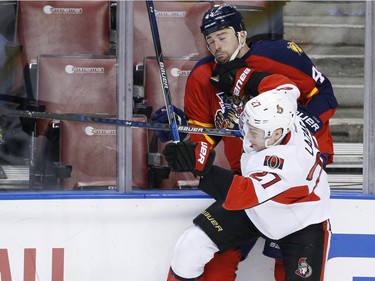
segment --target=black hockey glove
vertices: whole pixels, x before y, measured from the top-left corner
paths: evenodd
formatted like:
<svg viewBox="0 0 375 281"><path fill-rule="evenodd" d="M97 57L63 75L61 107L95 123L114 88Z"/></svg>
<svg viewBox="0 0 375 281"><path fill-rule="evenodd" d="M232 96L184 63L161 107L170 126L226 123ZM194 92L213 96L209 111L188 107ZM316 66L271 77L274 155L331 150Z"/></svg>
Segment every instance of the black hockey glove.
<svg viewBox="0 0 375 281"><path fill-rule="evenodd" d="M237 72L242 69L243 70L247 68L247 66L246 62L242 59L235 59L233 60L223 64L218 64L213 73L212 77L210 78L210 82L217 88L222 91L228 93L232 93L232 89L236 80Z"/></svg>
<svg viewBox="0 0 375 281"><path fill-rule="evenodd" d="M168 117L167 112L165 106L163 107L158 109L155 113L151 115L151 119L153 123L159 123L168 124ZM187 124L187 119L185 113L180 109L172 105L174 112L177 125L182 125L186 126ZM165 142L173 140L173 136L171 131L163 131L155 130L155 135L159 138L161 142L165 143ZM179 133L180 140L182 140L186 137L187 133Z"/></svg>
<svg viewBox="0 0 375 281"><path fill-rule="evenodd" d="M213 72L213 76L210 77L210 81L215 87L224 92L237 96L241 98L244 96L250 99L258 95L258 86L263 78L269 75L269 73L252 71L243 59L236 59L231 61L224 64L219 64Z"/></svg>
<svg viewBox="0 0 375 281"><path fill-rule="evenodd" d="M181 142L177 143L171 143L167 144L162 152L168 164L172 171L181 172L191 172L197 176L205 176L209 171L214 161L215 157L215 151L211 150L206 142L195 143L189 142Z"/></svg>
<svg viewBox="0 0 375 281"><path fill-rule="evenodd" d="M314 135L323 127L323 123L321 119L311 111L304 106L299 104L297 110L297 114L302 120L311 133Z"/></svg>

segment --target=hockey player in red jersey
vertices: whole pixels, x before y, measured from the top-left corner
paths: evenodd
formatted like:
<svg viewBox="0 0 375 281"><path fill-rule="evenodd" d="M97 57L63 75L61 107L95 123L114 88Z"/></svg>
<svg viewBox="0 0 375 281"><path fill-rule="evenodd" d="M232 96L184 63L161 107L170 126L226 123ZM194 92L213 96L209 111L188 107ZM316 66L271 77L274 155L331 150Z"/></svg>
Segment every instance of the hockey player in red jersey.
<svg viewBox="0 0 375 281"><path fill-rule="evenodd" d="M304 52L297 44L284 40L252 42L249 47L246 43L246 31L241 14L232 6L223 4L206 12L203 18L201 30L206 40L208 48L213 55L199 61L189 76L186 87L184 104L184 108L189 124L193 126L212 128L238 129L238 118L247 100L261 91L265 91L274 87L270 73L277 73L287 75L301 90L301 95L299 99L299 114L305 121L309 128L315 135L321 148L324 164L328 164L332 161L333 149L332 139L329 127L329 120L333 115L337 106L330 81L322 74L318 70ZM241 248L241 252L233 250L217 256L206 266L205 275L212 276L210 280L216 281L216 276L220 276L221 280L230 281L235 279L237 267L240 260L245 258L252 245L251 243ZM241 173L239 160L242 152L242 142L240 138L225 137L221 138L204 135L198 135L190 134L190 140L196 143L206 142L212 150L221 140L224 144L224 152L232 170L239 174ZM268 245L278 246L267 240L264 253L276 259L275 280L280 281L284 280L281 259L278 249ZM161 109L152 116L154 122L162 122L168 119ZM169 139L161 132L157 132L165 140Z"/></svg>
<svg viewBox="0 0 375 281"><path fill-rule="evenodd" d="M214 198L219 204L210 206L194 219L194 226L183 233L175 246L168 280L206 280L202 275L206 264L218 253L241 246L244 242L261 237L277 242L283 255L285 272L285 280L301 280L320 281L324 279L324 270L330 241L329 216L329 207L330 189L316 140L297 113L297 98L300 94L298 89L291 81L287 84L280 84L276 88L260 94L249 101L240 117L240 125L243 136L243 153L241 159L242 176L213 165L214 151L207 153L203 166L196 166L196 153L192 146L185 142L167 144L163 153L171 169L177 171L190 171L200 177L199 188ZM215 224L208 218L215 218Z"/></svg>
<svg viewBox="0 0 375 281"><path fill-rule="evenodd" d="M298 101L299 105L299 113L307 120L307 124L316 135L320 148L327 159L327 164L332 163L333 149L332 137L329 128L329 120L333 115L337 106L337 102L329 79L322 74L300 47L296 43L284 40L267 40L246 44L246 31L241 14L232 6L224 4L206 12L202 22L201 30L205 37L209 49L213 56L207 57L198 62L188 79L185 94L185 112L191 125L210 127L218 127L231 129L236 128L236 121L241 108L231 108L232 100L237 97L245 97L254 96L258 93L257 84L262 77L262 73L283 74L292 80L302 92ZM225 151L232 168L238 169L240 149L234 153L232 145L230 150ZM192 141L206 141L214 147L218 140L206 136L193 135ZM252 71L247 74L248 68Z"/></svg>

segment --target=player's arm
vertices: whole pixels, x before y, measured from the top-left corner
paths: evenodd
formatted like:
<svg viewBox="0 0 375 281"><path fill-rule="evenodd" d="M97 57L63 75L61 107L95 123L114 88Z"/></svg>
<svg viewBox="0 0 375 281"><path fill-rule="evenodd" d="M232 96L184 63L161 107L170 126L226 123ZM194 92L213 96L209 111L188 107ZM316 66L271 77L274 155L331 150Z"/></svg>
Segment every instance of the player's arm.
<svg viewBox="0 0 375 281"><path fill-rule="evenodd" d="M191 172L196 175L200 176L206 173L210 168L215 157L215 152L212 150L220 139L206 135L191 134L189 140L184 142L167 144L162 152L171 170L177 172ZM188 78L185 91L184 105L189 124L192 126L210 128L214 128L214 124L212 114L211 112L210 97L206 92L212 87L207 79L202 78L206 72L211 70L204 64L203 69L199 68L195 68Z"/></svg>
<svg viewBox="0 0 375 281"><path fill-rule="evenodd" d="M298 45L293 42L285 41L279 41L279 48L273 48L271 43L268 47L259 47L257 50L258 55L251 55L251 65L257 69L265 69L272 73L280 73L289 77L297 86L301 92L299 103L306 107L308 110L321 119L324 124L333 114L338 105L331 82L314 64L310 58ZM294 48L289 47L294 46Z"/></svg>
<svg viewBox="0 0 375 281"><path fill-rule="evenodd" d="M225 195L223 198L223 207L229 210L240 210L254 207L279 195L287 189L289 185L285 180L282 180L282 176L275 172L266 171L253 173L248 176L243 176L237 175L232 172L216 166L213 166L206 175L200 179L199 189L213 196L213 194L217 194L219 189Z"/></svg>
<svg viewBox="0 0 375 281"><path fill-rule="evenodd" d="M281 176L277 173L273 172L268 172L264 171L251 174L247 177L243 176L235 175L232 182L230 187L225 201L223 205L224 208L230 210L238 210L251 208L256 206L275 197L281 193L285 191Z"/></svg>
<svg viewBox="0 0 375 281"><path fill-rule="evenodd" d="M187 80L185 91L184 106L189 125L194 127L215 128L214 118L211 111L212 104L216 102L213 98L210 93L212 86L209 81L207 73L210 73L211 69L208 65L204 65L195 69L194 69ZM210 149L213 149L221 139L220 137L198 134L190 134L190 140L193 142L198 143L203 141L209 144Z"/></svg>
<svg viewBox="0 0 375 281"><path fill-rule="evenodd" d="M210 151L204 142L198 143L181 142L179 143L170 143L166 145L163 154L171 170L177 172L191 172L195 175L201 177L199 187L203 191L211 196L220 202L225 203L224 207L228 209L235 210L250 208L262 203L284 192L289 183L281 180L282 176L274 172L267 171L254 173L247 177L237 175L232 171L213 165L215 157L215 151Z"/></svg>
<svg viewBox="0 0 375 281"><path fill-rule="evenodd" d="M188 77L185 89L184 106L184 110L174 107L174 112L176 116L176 120L179 125L189 125L194 127L215 128L212 115L210 110L211 108L211 104L210 95L207 94L211 85L209 81L207 73L211 72L209 65L203 64L202 66L195 68ZM189 135L188 139L186 134L180 133L180 140L184 140L189 139L193 142L197 143L203 141L207 142L211 148L214 148L221 138L201 134ZM152 121L156 123L168 123L168 117L164 106L155 112L151 117ZM172 140L172 133L167 131L155 131L155 133L163 143Z"/></svg>
<svg viewBox="0 0 375 281"><path fill-rule="evenodd" d="M264 78L270 75L268 72L260 72L250 69L247 64L245 60L241 59L236 59L222 65L218 65L214 71L212 76L210 79L211 84L215 86L218 89L224 92L238 97L242 99L245 98L248 100L255 96L259 94L258 86L263 79Z"/></svg>

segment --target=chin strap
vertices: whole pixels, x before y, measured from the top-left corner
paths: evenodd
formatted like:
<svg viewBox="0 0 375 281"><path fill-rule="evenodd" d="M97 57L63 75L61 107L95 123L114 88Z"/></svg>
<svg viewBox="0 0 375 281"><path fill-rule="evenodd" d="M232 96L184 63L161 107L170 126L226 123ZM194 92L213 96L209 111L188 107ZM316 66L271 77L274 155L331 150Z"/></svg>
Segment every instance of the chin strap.
<svg viewBox="0 0 375 281"><path fill-rule="evenodd" d="M234 60L237 56L241 49L245 46L246 42L246 38L245 40L242 44L240 38L240 32L238 32L236 33L234 29L232 28L234 27L230 27L236 35L238 40L238 46L237 48L232 55L229 60L230 61ZM245 34L245 39L247 36L247 32L245 31L244 30Z"/></svg>
<svg viewBox="0 0 375 281"><path fill-rule="evenodd" d="M234 60L237 56L241 49L245 46L246 42L246 38L245 40L242 44L240 41L240 32L238 32L236 33L233 27L230 26L229 28L233 30L234 34L235 33L238 40L238 46L237 48L232 55L229 60L230 61ZM208 45L207 44L207 48L212 55L214 55L214 53L212 53ZM247 33L244 29L243 32L245 32L245 38L247 37ZM216 60L216 58L215 57L215 62L218 63Z"/></svg>

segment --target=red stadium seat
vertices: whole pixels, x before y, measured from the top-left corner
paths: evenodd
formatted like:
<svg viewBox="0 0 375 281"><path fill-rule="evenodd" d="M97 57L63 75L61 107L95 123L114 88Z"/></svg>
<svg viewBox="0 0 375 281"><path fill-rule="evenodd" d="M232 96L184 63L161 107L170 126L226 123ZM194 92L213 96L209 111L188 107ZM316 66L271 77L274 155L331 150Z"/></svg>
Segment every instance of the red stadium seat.
<svg viewBox="0 0 375 281"><path fill-rule="evenodd" d="M71 122L63 122L61 126L61 162L72 166L72 172L71 177L64 180L64 188L67 189L75 188L80 189L97 189L101 186L105 189L110 189L116 187L117 165L117 156L116 127L103 124L94 124ZM132 166L132 183L133 187L144 189L148 187L147 144L148 138L146 129L137 128L132 130L132 162L137 164ZM135 116L132 120L146 122L146 117L142 116Z"/></svg>
<svg viewBox="0 0 375 281"><path fill-rule="evenodd" d="M75 56L53 55L42 55L38 57L37 68L37 97L38 102L46 106L46 111L58 113L116 113L116 58L112 56L80 55ZM39 125L37 132L45 132L45 127Z"/></svg>
<svg viewBox="0 0 375 281"><path fill-rule="evenodd" d="M84 114L105 113L116 116L116 58L109 56L93 56L86 55L78 56L50 55L39 55L37 63L37 100L39 104L44 105L47 112L60 113L80 113ZM116 156L115 152L111 154L111 149L107 150L108 158L102 159L103 155L102 151L106 151L106 146L100 144L101 139L93 137L90 142L83 138L82 131L86 124L81 124L63 121L60 133L61 142L60 161L67 165L72 165L73 169L71 177L64 180L64 189L72 189L75 183L79 181L89 181L90 177L94 181L101 179L116 178ZM49 121L38 120L36 124L36 130L38 137L39 143L45 142L44 136L47 129ZM116 136L104 135L108 141L107 146L116 148ZM94 167L103 161L111 161L112 165L106 163L105 167L112 166L111 172L102 167ZM43 150L45 146L38 144L36 156L43 159ZM92 153L91 158L84 160L85 151L89 145ZM86 167L92 170L96 175L87 172ZM77 136L81 136L82 140L78 141Z"/></svg>
<svg viewBox="0 0 375 281"><path fill-rule="evenodd" d="M37 66L37 98L38 102L46 107L46 111L55 113L108 114L115 117L117 112L116 93L116 58L112 56L79 55L75 56L49 55L39 55ZM60 138L60 161L65 165L72 165L71 177L64 179L63 189L71 189L75 186L115 182L117 173L116 148L116 128L108 125L71 122L63 121L61 125ZM133 136L134 142L133 149L134 167L134 185L140 188L147 188L147 134L145 129L133 129ZM39 120L37 124L38 139L42 139L49 122ZM44 157L40 147L36 156ZM137 120L145 121L147 119L138 117Z"/></svg>
<svg viewBox="0 0 375 281"><path fill-rule="evenodd" d="M23 46L23 51L27 62L31 59L36 59L37 55L44 54L109 54L109 1L19 1L17 28L17 33L18 43Z"/></svg>
<svg viewBox="0 0 375 281"><path fill-rule="evenodd" d="M22 60L16 72L16 82L22 87L25 78L26 90L31 91L27 77L23 77L23 70L30 62L35 61L38 55L43 54L64 54L68 55L83 54L107 55L110 53L109 26L110 19L109 12L109 1L102 1L97 0L93 1L18 1L17 26L16 41L22 48L21 56ZM29 96L35 94L29 92Z"/></svg>
<svg viewBox="0 0 375 281"><path fill-rule="evenodd" d="M155 1L154 4L156 11L156 15L162 48L164 56L175 57L185 57L204 56L208 54L206 44L200 30L201 23L204 12L211 7L211 1ZM150 56L155 56L155 52L153 42L149 20L145 1L134 1L134 65L142 64L145 57Z"/></svg>
<svg viewBox="0 0 375 281"><path fill-rule="evenodd" d="M65 165L72 165L72 170L71 177L64 179L64 189L71 189L79 182L91 182L94 186L96 182L104 181L105 182L112 181L116 182L117 167L116 156L116 127L102 124L90 124L74 122L67 122L63 121L60 126L61 128L61 162Z"/></svg>

